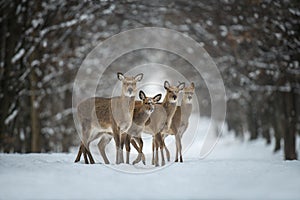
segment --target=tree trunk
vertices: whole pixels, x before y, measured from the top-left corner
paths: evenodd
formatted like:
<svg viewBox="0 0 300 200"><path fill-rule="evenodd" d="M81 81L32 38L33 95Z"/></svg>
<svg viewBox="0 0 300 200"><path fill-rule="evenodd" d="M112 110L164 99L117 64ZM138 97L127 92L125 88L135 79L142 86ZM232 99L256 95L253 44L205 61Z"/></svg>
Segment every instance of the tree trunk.
<svg viewBox="0 0 300 200"><path fill-rule="evenodd" d="M281 148L281 141L283 129L282 128L282 118L281 120L279 116L276 116L276 119L274 119L274 129L275 143L274 152L276 152L280 150Z"/></svg>
<svg viewBox="0 0 300 200"><path fill-rule="evenodd" d="M2 12L0 17L2 18L0 25L1 27L0 31L1 35L1 61L5 67L0 67L0 89L2 94L4 94L0 99L0 143L3 148L3 151L8 153L11 151L13 144L12 146L13 133L9 130L8 123L5 123L5 121L10 114L9 109L11 105L15 100L15 94L16 92L14 87L10 87L11 85L11 71L15 70L14 66L11 61L15 53L15 50L17 38L16 35L19 34L19 29L18 24L14 21L16 21L15 11L17 3L13 2L9 2L7 7L6 5L7 13L2 15ZM6 33L10 33L9 35Z"/></svg>
<svg viewBox="0 0 300 200"><path fill-rule="evenodd" d="M296 118L295 111L296 113L295 100L295 95L293 91L285 93L285 106L286 104L285 115L286 119L285 120L285 131L286 129L284 136L284 145L285 159L288 160L293 160L297 159L296 148Z"/></svg>
<svg viewBox="0 0 300 200"><path fill-rule="evenodd" d="M282 101L284 97L282 94L284 93L277 92L274 94L275 98L273 98L272 103L274 110L274 115L272 116L273 120L272 124L273 124L274 131L275 143L274 152L276 152L280 150L281 148L281 140L284 130L283 131L284 116L283 116L284 114L282 109L283 101Z"/></svg>
<svg viewBox="0 0 300 200"><path fill-rule="evenodd" d="M256 107L251 105L250 106L250 113L249 111L250 116L248 121L249 125L248 126L250 130L250 140L254 140L258 138L258 127Z"/></svg>
<svg viewBox="0 0 300 200"><path fill-rule="evenodd" d="M35 103L36 105L36 93L35 95L36 89L36 75L33 69L30 74L30 93L31 91L30 99L30 103L31 123L31 152L39 152L41 151L40 142L40 132L39 128L38 119L39 119L37 109Z"/></svg>

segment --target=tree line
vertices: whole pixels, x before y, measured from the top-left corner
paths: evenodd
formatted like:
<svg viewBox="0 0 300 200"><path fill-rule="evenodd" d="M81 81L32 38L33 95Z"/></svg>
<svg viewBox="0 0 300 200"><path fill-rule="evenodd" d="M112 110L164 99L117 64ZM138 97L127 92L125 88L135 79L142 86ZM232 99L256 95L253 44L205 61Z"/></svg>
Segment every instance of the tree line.
<svg viewBox="0 0 300 200"><path fill-rule="evenodd" d="M300 127L299 107L300 77L299 61L300 56L299 11L300 3L296 0L279 1L249 0L244 1L230 0L216 1L141 1L90 1L78 2L62 0L58 1L2 1L0 5L1 15L0 22L1 26L0 75L1 88L0 95L0 152L67 152L71 146L79 143L72 117L72 85L77 71L86 54L101 41L117 33L134 28L149 26L164 27L186 33L201 44L213 58L219 68L225 84L227 96L227 115L226 120L229 129L234 131L237 137L243 137L245 132L250 132L250 141L263 136L268 144L275 140L274 151L284 150L286 159L297 159L296 140ZM210 115L208 93L200 102L206 116Z"/></svg>

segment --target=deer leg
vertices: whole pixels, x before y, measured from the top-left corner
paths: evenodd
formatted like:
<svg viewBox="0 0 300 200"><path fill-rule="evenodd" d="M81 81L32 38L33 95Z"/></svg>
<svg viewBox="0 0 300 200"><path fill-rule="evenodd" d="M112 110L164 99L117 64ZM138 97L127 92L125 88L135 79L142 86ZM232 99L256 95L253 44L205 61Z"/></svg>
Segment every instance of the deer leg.
<svg viewBox="0 0 300 200"><path fill-rule="evenodd" d="M125 133L121 135L121 139L120 144L121 149L123 150L125 143L126 138L126 134Z"/></svg>
<svg viewBox="0 0 300 200"><path fill-rule="evenodd" d="M130 146L131 136L128 134L126 134L125 144L126 150L126 164L129 164L130 150L131 150Z"/></svg>
<svg viewBox="0 0 300 200"><path fill-rule="evenodd" d="M155 137L155 163L154 161L155 165L155 166L159 166L158 159L159 161L158 155L158 151L159 145L157 137L157 134Z"/></svg>
<svg viewBox="0 0 300 200"><path fill-rule="evenodd" d="M121 134L120 149L120 163L124 163L123 156L123 150L126 140L127 135L128 134L125 133Z"/></svg>
<svg viewBox="0 0 300 200"><path fill-rule="evenodd" d="M158 143L160 148L161 154L161 166L164 166L165 165L164 152L163 154L164 144L161 133L158 133L157 135Z"/></svg>
<svg viewBox="0 0 300 200"><path fill-rule="evenodd" d="M141 158L144 165L146 165L145 158L145 156L142 150L143 150L143 141L141 137L136 139L139 141L137 142L139 142L140 150L139 154L141 155Z"/></svg>
<svg viewBox="0 0 300 200"><path fill-rule="evenodd" d="M120 144L120 148L119 157L120 155L119 159L120 163L124 163L123 150L124 146L126 141L127 133L122 133L124 134L121 134Z"/></svg>
<svg viewBox="0 0 300 200"><path fill-rule="evenodd" d="M120 156L121 152L120 147L120 135L118 133L114 133L114 138L116 146L116 164L120 164L121 163L120 160Z"/></svg>
<svg viewBox="0 0 300 200"><path fill-rule="evenodd" d="M77 156L75 160L75 162L79 162L82 154L82 150L83 144L81 143L79 148Z"/></svg>
<svg viewBox="0 0 300 200"><path fill-rule="evenodd" d="M156 167L159 166L158 161L158 145L156 145L155 150L155 161L154 162Z"/></svg>
<svg viewBox="0 0 300 200"><path fill-rule="evenodd" d="M164 142L165 137L163 137L163 145L166 152L167 161L169 162L170 160L170 153L166 145L165 144L165 140Z"/></svg>
<svg viewBox="0 0 300 200"><path fill-rule="evenodd" d="M132 165L133 163L133 165L138 163L139 161L140 163L141 157L139 151L140 153L140 147L138 147L138 146L135 140L136 140L136 138L132 138L134 139L131 139L131 143L137 151L139 153L137 157L133 162Z"/></svg>
<svg viewBox="0 0 300 200"><path fill-rule="evenodd" d="M155 154L154 156L155 152L155 136L153 136L152 141L152 165L154 165L155 159Z"/></svg>
<svg viewBox="0 0 300 200"><path fill-rule="evenodd" d="M95 162L89 150L87 150L87 154L90 161L90 164L95 164Z"/></svg>
<svg viewBox="0 0 300 200"><path fill-rule="evenodd" d="M90 122L91 121L85 120L82 123L82 135L83 133L82 137L83 141L82 142L82 148L81 148L84 158L86 164L89 164L88 157L87 159L88 149L87 149L89 146L88 137L90 134L91 129Z"/></svg>
<svg viewBox="0 0 300 200"><path fill-rule="evenodd" d="M180 158L180 162L183 162L182 155L182 149L181 136L179 139L179 148Z"/></svg>
<svg viewBox="0 0 300 200"><path fill-rule="evenodd" d="M182 153L182 140L183 134L185 130L183 126L182 129L181 127L178 133L180 134L178 134L179 136L178 135L179 145L179 150L180 158L180 162L183 162Z"/></svg>
<svg viewBox="0 0 300 200"><path fill-rule="evenodd" d="M166 152L167 161L170 162L170 153L168 149L165 145L164 143L164 148Z"/></svg>
<svg viewBox="0 0 300 200"><path fill-rule="evenodd" d="M90 152L89 146L90 144L89 142L86 148L85 146L87 156L88 156L90 163L91 164L95 164L95 162Z"/></svg>
<svg viewBox="0 0 300 200"><path fill-rule="evenodd" d="M176 151L175 160L175 162L178 162L178 158L179 148L179 140L178 135L175 135Z"/></svg>
<svg viewBox="0 0 300 200"><path fill-rule="evenodd" d="M83 154L85 162L85 164L89 164L89 162L87 156L87 150L84 146L83 150Z"/></svg>
<svg viewBox="0 0 300 200"><path fill-rule="evenodd" d="M135 139L131 139L131 141L130 141L133 146L136 150L138 153L139 151L139 147L136 142Z"/></svg>
<svg viewBox="0 0 300 200"><path fill-rule="evenodd" d="M98 144L98 148L103 159L105 164L109 164L110 163L106 155L105 150L106 145L111 141L111 138L110 138L103 136L100 140Z"/></svg>
<svg viewBox="0 0 300 200"><path fill-rule="evenodd" d="M137 150L139 154L138 155L136 159L133 163L134 164L135 164L141 161L141 159L144 165L146 164L145 161L145 156L142 151L143 147L143 142L141 138L134 138L134 140L132 140L132 144L137 146L134 147L137 149ZM138 148L137 144L136 144L135 140L138 142L140 147Z"/></svg>

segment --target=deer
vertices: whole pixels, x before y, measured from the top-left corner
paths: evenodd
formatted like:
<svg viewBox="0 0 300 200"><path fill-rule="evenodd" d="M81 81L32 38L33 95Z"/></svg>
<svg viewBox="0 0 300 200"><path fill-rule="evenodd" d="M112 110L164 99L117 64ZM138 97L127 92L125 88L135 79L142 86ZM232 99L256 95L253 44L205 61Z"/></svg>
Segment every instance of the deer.
<svg viewBox="0 0 300 200"><path fill-rule="evenodd" d="M168 81L164 81L164 86L166 93L165 97L162 103L155 104L154 110L150 116L149 120L147 121L143 132L147 134L151 134L153 139L152 140L152 165L159 166L158 161L158 147L160 147L161 153L161 166L165 166L165 161L163 152L164 142L163 144L162 131L166 132L170 129L173 116L176 110L178 99L178 95L180 91L182 91L186 84L180 82L178 86L170 86L170 83ZM140 144L138 148L135 142L131 140L133 146L139 151L139 155L143 155L142 150L143 146L140 140L136 141ZM138 162L137 158L134 163Z"/></svg>
<svg viewBox="0 0 300 200"><path fill-rule="evenodd" d="M142 146L143 142L141 138L141 135L144 129L145 125L154 109L155 109L155 104L159 102L162 96L161 94L158 94L151 98L152 97L147 97L143 91L141 90L139 93L139 98L143 101L135 101L135 105L131 127L129 129L126 134L123 134L121 140L121 147L122 149L125 142L126 150L126 163L129 164L130 149L130 145L131 139L138 140ZM143 159L143 163L145 164L145 157L141 150L140 152L138 149L139 154L138 157L133 163L134 164L138 162L142 159Z"/></svg>
<svg viewBox="0 0 300 200"><path fill-rule="evenodd" d="M172 119L172 122L170 130L163 132L163 138L164 140L167 135L174 135L175 137L176 149L175 162L178 162L178 153L180 158L180 162L183 162L182 155L182 144L181 142L183 135L187 129L189 124L189 119L191 115L192 111L192 100L195 89L194 83L192 82L191 84L183 89L183 95L181 103L181 106L177 106L176 109L175 113ZM165 147L166 152L169 152L166 146Z"/></svg>
<svg viewBox="0 0 300 200"><path fill-rule="evenodd" d="M143 77L142 73L135 76L125 76L118 71L117 76L118 80L122 82L122 91L120 96L110 98L98 97L91 97L79 103L77 107L77 115L81 125L82 133L81 143L75 162L81 161L80 160L82 153L86 164L94 164L95 162L89 148L91 142L99 138L98 147L105 164L109 164L109 161L106 155L105 150L106 145L114 138L116 146L116 164L120 164L123 159L120 148L120 138L121 134L127 132L130 127L131 127L135 102L135 98L137 91L137 82L141 81Z"/></svg>

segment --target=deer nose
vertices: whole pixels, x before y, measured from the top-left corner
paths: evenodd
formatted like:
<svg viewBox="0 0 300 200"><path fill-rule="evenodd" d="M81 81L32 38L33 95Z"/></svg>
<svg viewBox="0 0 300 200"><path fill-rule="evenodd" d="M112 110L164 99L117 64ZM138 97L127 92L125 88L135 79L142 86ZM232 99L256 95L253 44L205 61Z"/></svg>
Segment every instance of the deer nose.
<svg viewBox="0 0 300 200"><path fill-rule="evenodd" d="M173 99L176 100L177 98L177 96L175 95L173 95Z"/></svg>
<svg viewBox="0 0 300 200"><path fill-rule="evenodd" d="M154 107L152 107L148 110L152 113L154 111Z"/></svg>
<svg viewBox="0 0 300 200"><path fill-rule="evenodd" d="M192 96L188 96L188 100L191 100L192 98Z"/></svg>
<svg viewBox="0 0 300 200"><path fill-rule="evenodd" d="M133 90L134 89L130 88L128 90L129 94L132 94Z"/></svg>

